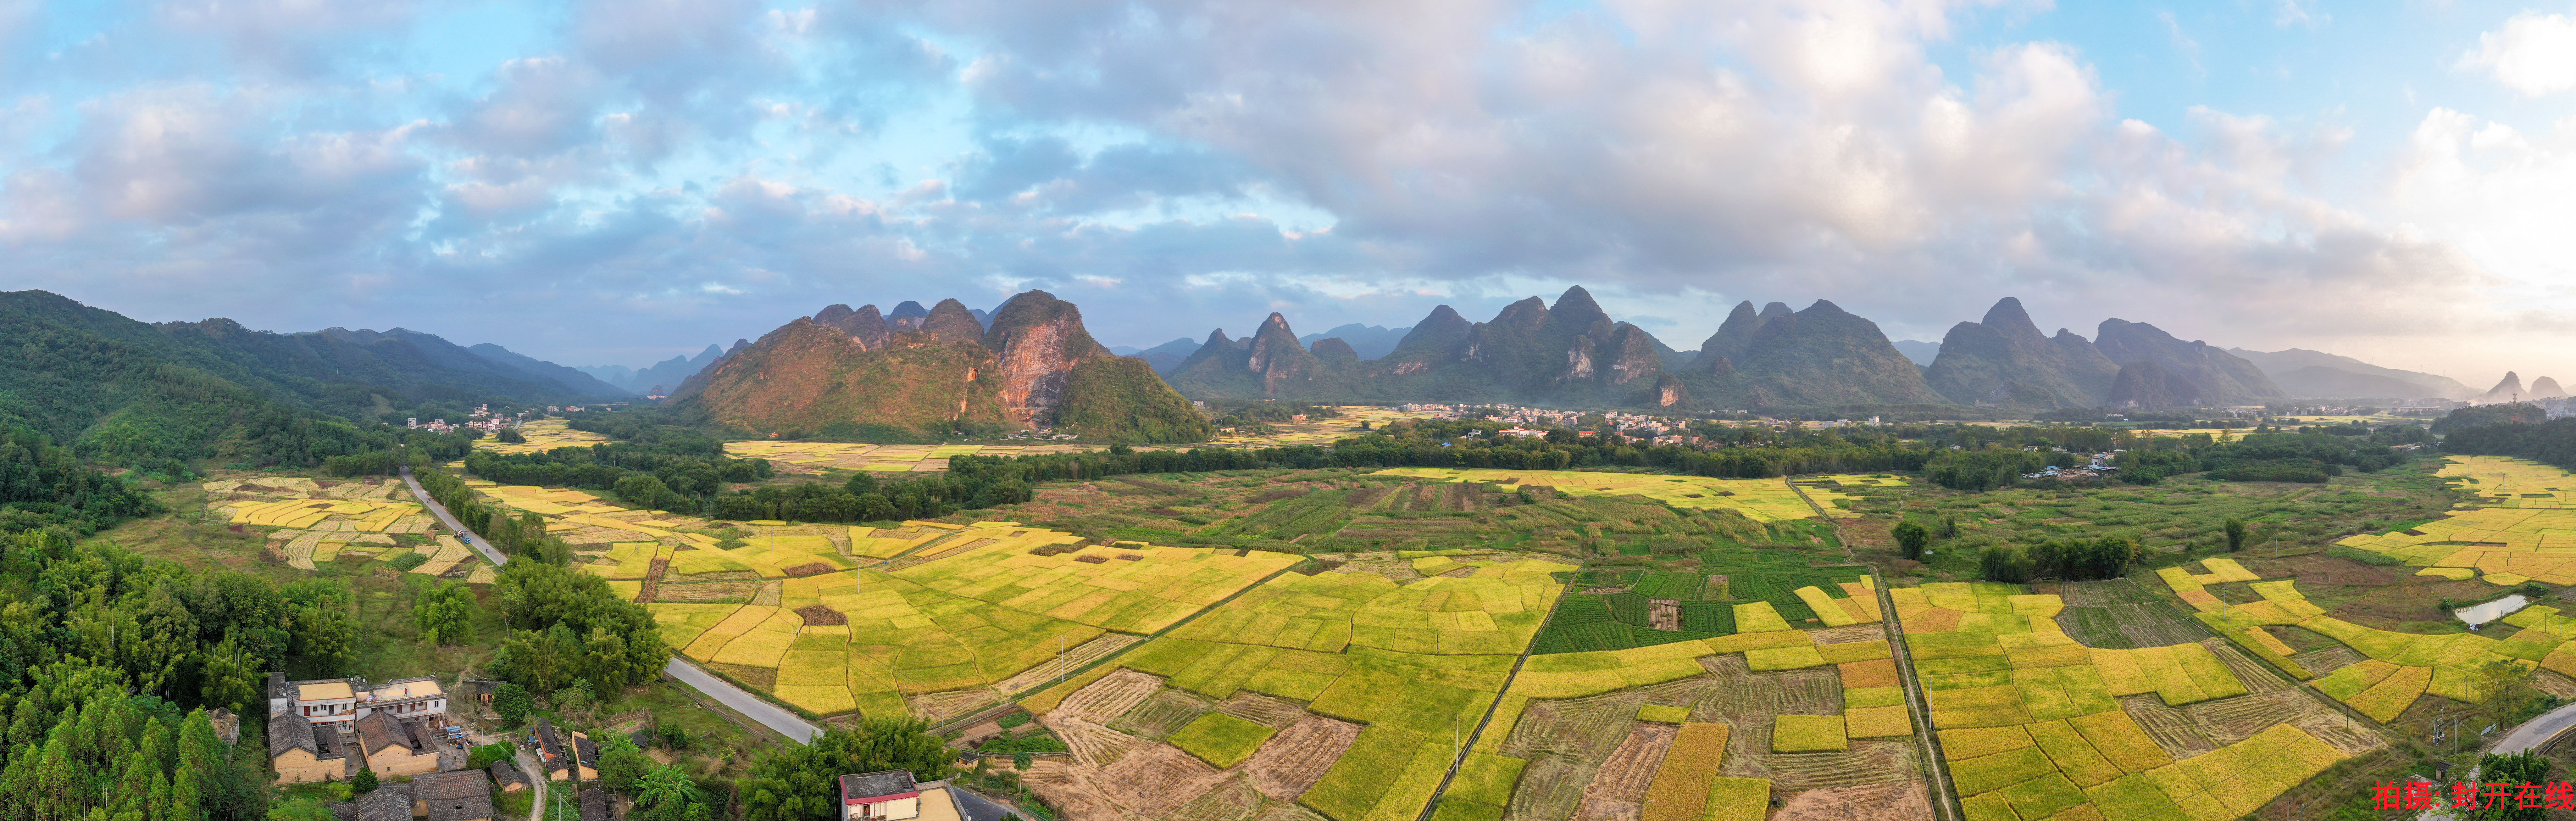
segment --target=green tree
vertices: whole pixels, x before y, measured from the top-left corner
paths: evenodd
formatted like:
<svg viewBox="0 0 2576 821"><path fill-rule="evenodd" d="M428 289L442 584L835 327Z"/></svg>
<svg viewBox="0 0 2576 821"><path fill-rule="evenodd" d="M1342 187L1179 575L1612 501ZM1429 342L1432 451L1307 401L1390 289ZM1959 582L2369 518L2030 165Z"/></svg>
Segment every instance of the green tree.
<svg viewBox="0 0 2576 821"><path fill-rule="evenodd" d="M355 624L340 608L327 604L315 604L296 611L290 619L292 653L297 657L302 674L296 678L333 678L342 676L354 657Z"/></svg>
<svg viewBox="0 0 2576 821"><path fill-rule="evenodd" d="M2223 526L2229 552L2236 552L2242 550L2247 534L2247 525L2243 521L2235 519L2228 519Z"/></svg>
<svg viewBox="0 0 2576 821"><path fill-rule="evenodd" d="M228 638L205 655L200 671L200 694L204 704L229 709L239 714L246 712L246 706L259 697L261 674L256 668L257 662L241 649L233 639Z"/></svg>
<svg viewBox="0 0 2576 821"><path fill-rule="evenodd" d="M361 769L351 777L349 782L352 798L366 794L373 791L379 787L379 780L375 772L371 769Z"/></svg>
<svg viewBox="0 0 2576 821"><path fill-rule="evenodd" d="M2537 688L2535 674L2513 661L2495 660L2479 667L2473 685L2483 698L2475 707L2481 717L2498 727L2511 727L2543 695Z"/></svg>
<svg viewBox="0 0 2576 821"><path fill-rule="evenodd" d="M311 797L305 797L272 806L266 816L267 821L334 821L335 817L322 799Z"/></svg>
<svg viewBox="0 0 2576 821"><path fill-rule="evenodd" d="M1025 771L1033 767L1033 755L1025 749L1013 752L1012 767L1018 771Z"/></svg>
<svg viewBox="0 0 2576 821"><path fill-rule="evenodd" d="M532 697L527 689L517 684L504 682L494 689L492 705L506 727L517 727L523 724L532 708Z"/></svg>
<svg viewBox="0 0 2576 821"><path fill-rule="evenodd" d="M472 617L475 610L473 594L464 582L447 581L425 589L415 600L414 615L423 642L432 645L455 645L471 642L473 634Z"/></svg>
<svg viewBox="0 0 2576 821"><path fill-rule="evenodd" d="M638 796L638 787L652 765L650 761L626 734L610 731L599 734L598 783L608 791L634 797Z"/></svg>
<svg viewBox="0 0 2576 821"><path fill-rule="evenodd" d="M2478 780L2482 782L2524 785L2542 785L2548 782L2553 762L2534 751L2502 755L2489 753L2481 756L2478 767ZM2500 806L2469 809L2459 816L2464 821L2541 821L2548 816L2543 808L2520 808L2509 801Z"/></svg>
<svg viewBox="0 0 2576 821"><path fill-rule="evenodd" d="M645 821L682 821L693 806L701 805L705 798L704 793L678 764L666 764L654 768L635 781L635 797L637 806L644 808Z"/></svg>
<svg viewBox="0 0 2576 821"><path fill-rule="evenodd" d="M1923 557L1925 548L1932 534L1921 525L1909 521L1900 523L1892 529L1891 535L1899 542L1904 559L1920 561Z"/></svg>
<svg viewBox="0 0 2576 821"><path fill-rule="evenodd" d="M917 780L935 780L949 776L952 752L940 738L927 732L928 724L920 719L865 719L857 729L827 729L806 746L763 750L739 785L748 821L827 821L839 810L835 781L839 775L900 769L910 771Z"/></svg>

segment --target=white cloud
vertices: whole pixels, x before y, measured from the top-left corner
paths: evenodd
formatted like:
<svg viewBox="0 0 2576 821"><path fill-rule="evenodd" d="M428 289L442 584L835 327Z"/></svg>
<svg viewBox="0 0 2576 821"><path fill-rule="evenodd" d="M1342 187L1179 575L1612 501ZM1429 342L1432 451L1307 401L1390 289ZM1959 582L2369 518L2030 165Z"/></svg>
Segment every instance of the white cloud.
<svg viewBox="0 0 2576 821"><path fill-rule="evenodd" d="M2484 71L2501 84L2525 96L2538 97L2576 89L2576 20L2567 15L2524 12L2509 19L2500 30L2480 34L2479 46L2458 61L2458 68Z"/></svg>

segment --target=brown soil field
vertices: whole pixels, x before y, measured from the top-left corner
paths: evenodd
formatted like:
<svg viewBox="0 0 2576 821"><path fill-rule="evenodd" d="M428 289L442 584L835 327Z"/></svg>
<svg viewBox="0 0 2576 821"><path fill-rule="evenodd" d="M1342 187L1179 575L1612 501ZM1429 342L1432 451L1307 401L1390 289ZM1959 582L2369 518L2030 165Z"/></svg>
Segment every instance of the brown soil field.
<svg viewBox="0 0 2576 821"><path fill-rule="evenodd" d="M1771 742L1769 723L1757 728L1746 728L1730 738L1730 749L1723 772L1732 776L1772 779L1774 790L1780 792L1915 780L1915 747L1911 740L1853 740L1848 751L1784 754L1768 753ZM1760 754L1747 752L1735 738L1760 735Z"/></svg>
<svg viewBox="0 0 2576 821"><path fill-rule="evenodd" d="M1066 697L1055 710L1047 714L1047 718L1079 720L1097 724L1105 724L1123 715L1161 688L1163 678L1129 669L1123 669L1102 678Z"/></svg>
<svg viewBox="0 0 2576 821"><path fill-rule="evenodd" d="M2130 696L2117 699L2122 707L2164 750L2171 757L2178 760L2214 750L2218 746L2200 726L2185 712L2165 705L2156 696Z"/></svg>
<svg viewBox="0 0 2576 821"><path fill-rule="evenodd" d="M1628 738L1609 756L1601 761L1583 796L1583 803L1588 809L1602 802L1619 802L1635 807L1641 803L1678 730L1676 726L1656 723L1635 724Z"/></svg>
<svg viewBox="0 0 2576 821"><path fill-rule="evenodd" d="M1810 637L1818 644L1834 644L1863 642L1885 640L1887 636L1884 626L1877 624L1858 624L1842 627L1821 629L1809 631Z"/></svg>
<svg viewBox="0 0 2576 821"><path fill-rule="evenodd" d="M1048 661L994 685L995 691L1007 695L1014 695L1036 689L1066 672L1078 671L1091 662L1144 640L1141 636L1111 633L1076 646L1064 653L1062 665ZM1121 671L1118 675L1146 675L1132 671Z"/></svg>
<svg viewBox="0 0 2576 821"><path fill-rule="evenodd" d="M1212 709L1212 705L1203 698L1176 690L1166 688L1157 691L1119 718L1108 723L1109 727L1141 737L1158 740L1168 736Z"/></svg>
<svg viewBox="0 0 2576 821"><path fill-rule="evenodd" d="M1680 612L1677 599L1650 599L1649 621L1652 628L1660 630L1680 630Z"/></svg>
<svg viewBox="0 0 2576 821"><path fill-rule="evenodd" d="M1293 801L1319 780L1353 742L1361 730L1361 725L1318 716L1308 715L1264 743L1242 766L1252 785L1263 795L1278 801Z"/></svg>
<svg viewBox="0 0 2576 821"><path fill-rule="evenodd" d="M925 718L934 724L971 713L984 706L992 704L998 699L988 688L964 689L907 696L906 700L914 714Z"/></svg>
<svg viewBox="0 0 2576 821"><path fill-rule="evenodd" d="M1263 798L1244 778L1238 776L1230 779L1185 804L1170 816L1173 821L1243 821L1259 810Z"/></svg>
<svg viewBox="0 0 2576 821"><path fill-rule="evenodd" d="M1302 706L1276 698L1245 691L1215 705L1216 711L1275 728L1285 729L1297 723L1309 715Z"/></svg>
<svg viewBox="0 0 2576 821"><path fill-rule="evenodd" d="M1067 768L1073 775L1062 788L1091 792L1136 818L1155 819L1171 818L1177 809L1210 790L1228 776L1195 757L1168 744L1152 743L1139 746L1106 767L1092 768L1076 763Z"/></svg>
<svg viewBox="0 0 2576 821"><path fill-rule="evenodd" d="M1782 807L1770 813L1769 821L1933 821L1934 817L1924 785L1918 779L1878 784L1810 790L1786 797Z"/></svg>

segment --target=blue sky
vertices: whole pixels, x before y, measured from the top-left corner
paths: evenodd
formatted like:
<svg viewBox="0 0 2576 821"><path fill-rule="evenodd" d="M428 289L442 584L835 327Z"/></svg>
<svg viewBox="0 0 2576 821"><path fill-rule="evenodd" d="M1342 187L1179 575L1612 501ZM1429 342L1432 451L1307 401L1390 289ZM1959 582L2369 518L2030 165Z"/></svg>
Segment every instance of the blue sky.
<svg viewBox="0 0 2576 821"><path fill-rule="evenodd" d="M1034 287L1075 301L1104 342L1143 346L1220 327L1238 335L1275 310L1304 332L1354 322L1400 327L1444 303L1480 320L1511 300L1581 286L1678 349L1696 347L1735 301L1835 302L1903 338L1932 339L2004 296L2019 296L2048 331L2123 317L2224 346L2317 348L2485 384L2506 370L2576 377L2566 222L2576 192L2576 3L2089 3L1797 0L1288 5L1234 1L877 3L725 2L512 3L294 0L0 3L0 287L48 289L150 321L229 316L257 328L409 327L574 364L642 364L762 332L828 304L957 298L979 308Z"/></svg>

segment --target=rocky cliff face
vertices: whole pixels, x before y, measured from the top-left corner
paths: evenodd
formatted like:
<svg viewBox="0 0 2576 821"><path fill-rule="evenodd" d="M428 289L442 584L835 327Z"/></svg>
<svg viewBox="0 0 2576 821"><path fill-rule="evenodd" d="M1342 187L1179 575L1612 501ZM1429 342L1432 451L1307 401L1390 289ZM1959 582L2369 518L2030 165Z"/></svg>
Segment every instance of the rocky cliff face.
<svg viewBox="0 0 2576 821"><path fill-rule="evenodd" d="M2107 396L2109 404L2115 407L2152 409L2201 405L2205 403L2198 385L2164 368L2153 360L2141 360L2124 366L2116 374Z"/></svg>
<svg viewBox="0 0 2576 821"><path fill-rule="evenodd" d="M893 329L887 323L873 304L865 305L854 311L844 304L837 304L827 307L813 317L815 323L841 330L861 343L866 349L874 350L884 348Z"/></svg>
<svg viewBox="0 0 2576 821"><path fill-rule="evenodd" d="M995 376L1002 401L1017 422L1051 424L1074 368L1084 363L1113 356L1088 334L1077 307L1046 292L1033 290L1015 296L994 312L992 327L981 334L981 343L996 354L998 366Z"/></svg>

